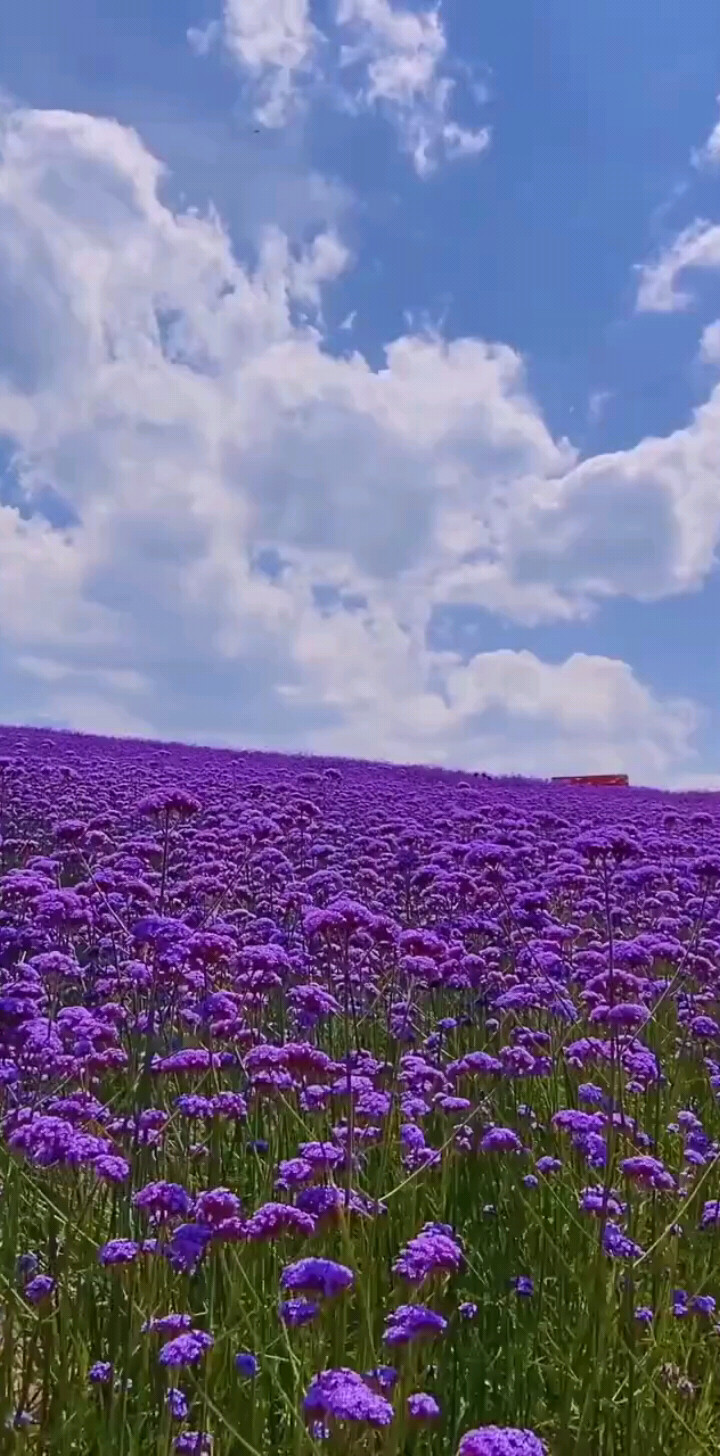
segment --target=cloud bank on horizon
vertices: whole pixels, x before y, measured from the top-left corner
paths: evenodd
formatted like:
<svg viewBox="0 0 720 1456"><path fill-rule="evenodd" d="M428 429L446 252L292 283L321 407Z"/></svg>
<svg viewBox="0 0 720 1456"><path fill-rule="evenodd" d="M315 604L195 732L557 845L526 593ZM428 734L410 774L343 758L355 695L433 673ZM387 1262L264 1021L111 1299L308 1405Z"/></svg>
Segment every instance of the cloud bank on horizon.
<svg viewBox="0 0 720 1456"><path fill-rule="evenodd" d="M689 347L697 395L667 402L667 426L612 441L612 409L624 382L604 377L586 390L586 422L574 438L572 410L533 385L534 357L516 315L507 340L480 321L498 311L469 251L494 226L488 171L500 203L513 185L503 141L523 80L469 55L472 8L452 26L441 8L379 0L226 0L215 16L172 20L178 67L193 77L181 148L164 156L158 120L108 88L106 102L55 76L31 102L9 76L0 130L0 716L82 729L541 774L624 770L641 783L702 783L720 772L713 741L720 687L692 669L671 682L662 661L673 611L683 613L681 653L689 664L702 621L712 615L720 525L720 320L712 316L712 276L720 271L720 224L707 215L719 177L720 123L687 156L687 171L704 189L705 211L650 238L643 260L627 256L625 295L596 328L643 329L656 314L653 350L672 349L672 316L693 322ZM266 148L259 168L245 139L246 172L223 174L202 207L183 194L182 148L225 124L213 93L222 76L228 123ZM402 294L421 219L426 253L443 247L458 271L420 305ZM639 616L659 638L651 670L617 647ZM499 239L508 300L512 295L514 237ZM295 222L287 197L322 198ZM432 316L447 283L453 326ZM559 241L573 209L553 217ZM253 227L241 221L250 194Z"/></svg>

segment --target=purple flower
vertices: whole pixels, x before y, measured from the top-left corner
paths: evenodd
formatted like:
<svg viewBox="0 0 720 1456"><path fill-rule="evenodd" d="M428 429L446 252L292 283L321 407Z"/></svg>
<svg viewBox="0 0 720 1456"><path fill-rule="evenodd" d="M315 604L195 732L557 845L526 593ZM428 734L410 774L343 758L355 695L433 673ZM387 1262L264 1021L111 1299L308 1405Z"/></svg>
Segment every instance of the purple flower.
<svg viewBox="0 0 720 1456"><path fill-rule="evenodd" d="M100 1155L108 1151L110 1145L103 1139L78 1132L70 1120L52 1115L38 1115L9 1134L8 1143L13 1150L21 1152L37 1166L50 1167L57 1165L67 1165L74 1167L91 1162ZM52 1023L35 1022L37 1037L36 1049L47 1049Z"/></svg>
<svg viewBox="0 0 720 1456"><path fill-rule="evenodd" d="M211 1225L188 1223L180 1225L174 1229L169 1247L171 1259L180 1270L193 1270L202 1258L212 1238L213 1230Z"/></svg>
<svg viewBox="0 0 720 1456"><path fill-rule="evenodd" d="M139 1246L135 1241L124 1239L114 1239L109 1241L98 1250L98 1260L104 1266L132 1264L136 1259L139 1252Z"/></svg>
<svg viewBox="0 0 720 1456"><path fill-rule="evenodd" d="M701 1151L691 1148L684 1149L684 1160L691 1165L696 1166L703 1166L707 1163L707 1158Z"/></svg>
<svg viewBox="0 0 720 1456"><path fill-rule="evenodd" d="M626 1211L627 1206L612 1190L597 1186L592 1186L582 1190L579 1200L580 1211L600 1217L607 1217L614 1218L621 1217Z"/></svg>
<svg viewBox="0 0 720 1456"><path fill-rule="evenodd" d="M349 1369L342 1368L323 1372L315 1376L306 1394L304 1405L306 1417L313 1420L320 1418L342 1422L363 1422L375 1427L389 1426L394 1416L393 1406L384 1397L371 1390L359 1374Z"/></svg>
<svg viewBox="0 0 720 1456"><path fill-rule="evenodd" d="M562 1164L561 1160L555 1157L548 1155L543 1155L537 1161L535 1166L538 1173L544 1176L560 1171Z"/></svg>
<svg viewBox="0 0 720 1456"><path fill-rule="evenodd" d="M465 1301L458 1306L458 1313L463 1319L469 1322L473 1321L477 1318L478 1312L478 1307L476 1303Z"/></svg>
<svg viewBox="0 0 720 1456"><path fill-rule="evenodd" d="M281 1161L278 1167L278 1177L275 1185L277 1189L287 1190L304 1185L311 1181L314 1176L313 1166L307 1159L297 1158Z"/></svg>
<svg viewBox="0 0 720 1456"><path fill-rule="evenodd" d="M558 1111L552 1118L552 1125L560 1131L576 1135L595 1133L602 1133L606 1125L606 1120L604 1115L600 1113L590 1113L579 1110L565 1108Z"/></svg>
<svg viewBox="0 0 720 1456"><path fill-rule="evenodd" d="M202 1331L188 1331L165 1343L159 1351L158 1358L160 1364L171 1367L178 1367L198 1364L205 1352L213 1346L214 1340L212 1336Z"/></svg>
<svg viewBox="0 0 720 1456"><path fill-rule="evenodd" d="M201 1456L201 1453L212 1451L212 1437L207 1433L192 1431L186 1431L177 1436L173 1443L174 1449L180 1453L192 1453L192 1456Z"/></svg>
<svg viewBox="0 0 720 1456"><path fill-rule="evenodd" d="M319 1442L329 1440L332 1433L330 1428L324 1420L312 1420L309 1425L309 1433L312 1439Z"/></svg>
<svg viewBox="0 0 720 1456"><path fill-rule="evenodd" d="M513 1287L517 1295L521 1297L529 1297L533 1295L534 1291L534 1282L531 1276L518 1276L513 1281Z"/></svg>
<svg viewBox="0 0 720 1456"><path fill-rule="evenodd" d="M629 1180L641 1186L663 1191L673 1191L675 1187L675 1181L672 1176L658 1159L647 1155L635 1155L621 1161L621 1170Z"/></svg>
<svg viewBox="0 0 720 1456"><path fill-rule="evenodd" d="M195 797L181 788L170 787L163 790L156 790L146 795L137 805L138 813L152 817L164 814L168 815L174 811L179 817L188 817L199 813L201 809L201 804Z"/></svg>
<svg viewBox="0 0 720 1456"><path fill-rule="evenodd" d="M16 1261L16 1271L18 1279L23 1279L31 1277L35 1274L38 1268L39 1261L37 1256L32 1253L26 1253L19 1256Z"/></svg>
<svg viewBox="0 0 720 1456"><path fill-rule="evenodd" d="M407 1344L415 1340L433 1338L443 1334L447 1327L447 1320L437 1312L422 1305L402 1305L387 1317L383 1340L391 1346Z"/></svg>
<svg viewBox="0 0 720 1456"><path fill-rule="evenodd" d="M304 1189L297 1195L297 1208L308 1214L319 1222L323 1220L335 1222L345 1213L346 1203L346 1190L333 1186L316 1186ZM370 1199L353 1189L350 1193L350 1198L347 1205L348 1213L366 1217L385 1212L385 1205L373 1203Z"/></svg>
<svg viewBox="0 0 720 1456"><path fill-rule="evenodd" d="M219 1187L200 1194L196 1201L194 1213L195 1218L200 1222L214 1228L225 1220L239 1216L241 1212L241 1199L227 1188Z"/></svg>
<svg viewBox="0 0 720 1456"><path fill-rule="evenodd" d="M331 1142L319 1142L300 1143L298 1151L301 1157L312 1165L317 1172L331 1172L337 1167L344 1162L346 1154Z"/></svg>
<svg viewBox="0 0 720 1456"><path fill-rule="evenodd" d="M24 1297L32 1304L37 1306L50 1298L56 1287L56 1281L48 1275L36 1275L25 1287L23 1291Z"/></svg>
<svg viewBox="0 0 720 1456"><path fill-rule="evenodd" d="M472 1107L471 1101L467 1098L447 1095L445 1096L440 1095L435 1100L435 1107L444 1113L449 1115L456 1114L463 1114L470 1111Z"/></svg>
<svg viewBox="0 0 720 1456"><path fill-rule="evenodd" d="M175 1105L179 1112L185 1117L192 1120L210 1119L214 1116L213 1100L209 1097L194 1093L186 1093L177 1097Z"/></svg>
<svg viewBox="0 0 720 1456"><path fill-rule="evenodd" d="M134 1196L133 1201L134 1206L148 1214L154 1222L161 1222L170 1218L186 1216L192 1211L193 1201L189 1193L181 1185L157 1180L147 1185Z"/></svg>
<svg viewBox="0 0 720 1456"><path fill-rule="evenodd" d="M307 1292L318 1294L327 1299L333 1298L351 1287L354 1282L354 1273L344 1265L325 1258L306 1258L286 1267L281 1274L281 1288L294 1293Z"/></svg>
<svg viewBox="0 0 720 1456"><path fill-rule="evenodd" d="M245 1240L245 1220L237 1215L223 1219L215 1225L203 1225L209 1232L214 1242L240 1242Z"/></svg>
<svg viewBox="0 0 720 1456"><path fill-rule="evenodd" d="M483 1051L476 1051L468 1054L460 1060L449 1064L447 1068L447 1076L455 1081L466 1076L494 1076L502 1073L503 1069L502 1062L497 1058Z"/></svg>
<svg viewBox="0 0 720 1456"><path fill-rule="evenodd" d="M488 1153L501 1152L508 1152L519 1153L523 1151L523 1146L520 1138L512 1129L501 1127L491 1127L483 1136L480 1143L480 1151Z"/></svg>
<svg viewBox="0 0 720 1456"><path fill-rule="evenodd" d="M546 1456L547 1448L545 1443L530 1430L492 1426L486 1426L468 1432L464 1435L459 1444L457 1456Z"/></svg>
<svg viewBox="0 0 720 1456"><path fill-rule="evenodd" d="M603 1232L603 1250L610 1258L629 1259L636 1259L643 1255L644 1250L616 1225L608 1222Z"/></svg>
<svg viewBox="0 0 720 1456"><path fill-rule="evenodd" d="M710 1317L715 1314L716 1302L714 1297L709 1295L695 1295L690 1301L690 1312L706 1317Z"/></svg>
<svg viewBox="0 0 720 1456"><path fill-rule="evenodd" d="M241 1376L248 1379L254 1378L258 1371L259 1365L257 1358L252 1353L246 1352L240 1352L235 1357L235 1367Z"/></svg>
<svg viewBox="0 0 720 1456"><path fill-rule="evenodd" d="M600 1023L614 1027L633 1029L640 1027L648 1020L649 1014L648 1008L640 1004L631 1002L622 1002L612 1006L603 1002L593 1008L589 1016L590 1025Z"/></svg>
<svg viewBox="0 0 720 1456"><path fill-rule="evenodd" d="M418 1236L411 1240L395 1261L392 1271L412 1284L419 1284L431 1276L457 1272L463 1263L463 1250L452 1235L452 1230L428 1224Z"/></svg>
<svg viewBox="0 0 720 1456"><path fill-rule="evenodd" d="M166 1401L170 1415L174 1419L180 1421L186 1419L189 1411L189 1403L187 1398L183 1392L175 1387L168 1390L166 1397Z"/></svg>
<svg viewBox="0 0 720 1456"><path fill-rule="evenodd" d="M245 1227L245 1237L252 1241L263 1242L272 1241L283 1236L309 1237L315 1230L315 1219L308 1214L290 1205L269 1202L256 1211L248 1220Z"/></svg>
<svg viewBox="0 0 720 1456"><path fill-rule="evenodd" d="M407 1408L409 1419L418 1422L430 1421L436 1419L440 1416L440 1408L433 1396L426 1393L415 1393L408 1396L407 1401Z"/></svg>
<svg viewBox="0 0 720 1456"><path fill-rule="evenodd" d="M192 1318L189 1314L181 1313L172 1313L165 1316L153 1317L145 1321L141 1328L141 1333L175 1334L189 1330L192 1325Z"/></svg>
<svg viewBox="0 0 720 1456"><path fill-rule="evenodd" d="M88 1372L88 1379L91 1384L106 1384L111 1380L113 1372L113 1367L111 1362L105 1361L96 1361L90 1368Z"/></svg>
<svg viewBox="0 0 720 1456"><path fill-rule="evenodd" d="M127 1160L119 1156L103 1155L95 1159L93 1166L97 1177L103 1181L111 1183L121 1183L127 1180L130 1175L131 1169Z"/></svg>
<svg viewBox="0 0 720 1456"><path fill-rule="evenodd" d="M393 1366L384 1366L375 1367L372 1371L367 1372L364 1378L371 1386L380 1390L380 1392L387 1391L392 1391L397 1383L399 1377L398 1372Z"/></svg>
<svg viewBox="0 0 720 1456"><path fill-rule="evenodd" d="M315 1319L320 1311L320 1307L316 1302L299 1298L282 1301L279 1307L280 1317L283 1323L290 1328L299 1328Z"/></svg>
<svg viewBox="0 0 720 1456"><path fill-rule="evenodd" d="M238 1122L247 1119L247 1104L245 1100L240 1094L227 1091L215 1094L211 1100L213 1109L213 1116L220 1118L225 1118Z"/></svg>
<svg viewBox="0 0 720 1456"><path fill-rule="evenodd" d="M9 1423L13 1429L24 1429L37 1424L37 1418L30 1412L22 1408L18 1408L10 1419Z"/></svg>
<svg viewBox="0 0 720 1456"><path fill-rule="evenodd" d="M262 1155L268 1152L269 1148L269 1142L265 1139L259 1138L250 1141L248 1144L248 1150L257 1154Z"/></svg>
<svg viewBox="0 0 720 1456"><path fill-rule="evenodd" d="M637 1322L641 1324L651 1324L654 1317L652 1308L645 1306L639 1306L634 1311L634 1317Z"/></svg>
<svg viewBox="0 0 720 1456"><path fill-rule="evenodd" d="M720 1038L720 1027L717 1022L712 1017L705 1015L699 1015L692 1018L689 1029L692 1035L702 1040L715 1040Z"/></svg>

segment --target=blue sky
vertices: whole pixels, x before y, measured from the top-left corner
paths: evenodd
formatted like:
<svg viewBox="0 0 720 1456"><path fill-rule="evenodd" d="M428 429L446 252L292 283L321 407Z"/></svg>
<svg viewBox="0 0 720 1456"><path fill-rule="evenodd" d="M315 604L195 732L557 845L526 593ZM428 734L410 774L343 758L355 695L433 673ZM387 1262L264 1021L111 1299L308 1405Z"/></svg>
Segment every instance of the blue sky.
<svg viewBox="0 0 720 1456"><path fill-rule="evenodd" d="M0 80L0 694L3 718L98 730L543 773L627 769L637 781L680 785L720 781L720 658L715 643L720 601L716 556L720 528L720 197L720 32L711 0L669 5L516 0L509 7L366 0L176 0L175 5L6 0Z"/></svg>

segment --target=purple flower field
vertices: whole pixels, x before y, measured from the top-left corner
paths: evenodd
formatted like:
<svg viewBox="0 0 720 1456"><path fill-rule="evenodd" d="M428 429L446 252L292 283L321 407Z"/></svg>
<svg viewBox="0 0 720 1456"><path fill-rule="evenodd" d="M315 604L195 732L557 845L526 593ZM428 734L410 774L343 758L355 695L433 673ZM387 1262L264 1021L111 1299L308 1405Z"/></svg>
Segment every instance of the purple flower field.
<svg viewBox="0 0 720 1456"><path fill-rule="evenodd" d="M80 1456L165 1456L174 1452L487 1456L628 1456L637 1451L699 1456L720 1443L720 801L709 795L590 789L411 768L219 751L0 729L0 1385L2 1450Z"/></svg>

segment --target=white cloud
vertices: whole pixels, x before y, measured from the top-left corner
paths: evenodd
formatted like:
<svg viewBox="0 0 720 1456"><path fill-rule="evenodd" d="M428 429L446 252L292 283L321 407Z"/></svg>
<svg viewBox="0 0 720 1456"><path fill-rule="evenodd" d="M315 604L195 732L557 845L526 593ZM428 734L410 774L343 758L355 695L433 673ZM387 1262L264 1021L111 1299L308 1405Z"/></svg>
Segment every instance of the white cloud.
<svg viewBox="0 0 720 1456"><path fill-rule="evenodd" d="M356 28L357 52L367 65L369 100L389 101L400 106L412 104L417 96L426 94L436 81L438 69L445 57L447 44L438 8L417 12L391 5L390 0L337 0L336 17L338 25ZM355 57L352 53L345 58L348 62Z"/></svg>
<svg viewBox="0 0 720 1456"><path fill-rule="evenodd" d="M591 393L588 400L587 411L587 417L590 422L594 424L599 422L603 417L606 411L607 406L613 397L613 391L606 389L601 389Z"/></svg>
<svg viewBox="0 0 720 1456"><path fill-rule="evenodd" d="M720 163L720 122L718 122L709 137L704 150L707 161L714 165Z"/></svg>
<svg viewBox="0 0 720 1456"><path fill-rule="evenodd" d="M693 163L699 167L717 165L720 161L720 119L711 132L703 146L693 154ZM720 96L717 99L720 104Z"/></svg>
<svg viewBox="0 0 720 1456"><path fill-rule="evenodd" d="M71 693L56 692L50 695L47 702L46 720L49 725L69 730L104 736L142 738L152 737L152 726L148 720L132 712L117 702L100 695L78 691Z"/></svg>
<svg viewBox="0 0 720 1456"><path fill-rule="evenodd" d="M102 642L105 629L102 613L92 611L82 599L82 564L76 548L74 533L51 528L39 515L24 520L15 508L0 504L0 632L11 633L21 641L26 636L32 638L39 620L43 622L43 639L56 644L64 642L68 633L89 645Z"/></svg>
<svg viewBox="0 0 720 1456"><path fill-rule="evenodd" d="M680 792L710 792L715 793L720 792L720 774L706 773L696 773L694 774L679 774L673 780L670 786L673 790Z"/></svg>
<svg viewBox="0 0 720 1456"><path fill-rule="evenodd" d="M507 346L410 333L391 342L377 370L360 354L330 355L322 331L322 292L350 262L343 242L331 232L294 251L280 233L269 232L252 267L240 265L218 216L172 210L157 194L163 170L135 134L115 123L61 112L16 111L6 118L0 140L0 431L15 441L17 478L32 518L0 507L0 638L56 719L80 726L210 739L222 737L363 754L530 769L631 766L634 777L663 778L691 753L693 716L688 705L657 700L624 664L577 657L557 666L523 653L484 653L468 664L425 645L431 612L445 601L471 601L526 621L573 616L612 591L651 596L695 584L710 569L720 524L715 477L720 401L714 394L685 431L582 463L566 440L554 441L526 387L522 359ZM58 530L41 511L39 487L50 485L74 524Z"/></svg>
<svg viewBox="0 0 720 1456"><path fill-rule="evenodd" d="M259 124L272 128L284 125L298 106L303 80L313 75L316 48L320 37L310 18L309 0L224 0L223 18L221 24L213 23L203 31L192 29L187 33L191 43L199 54L206 54L216 39L221 39L229 53L256 89L254 115Z"/></svg>
<svg viewBox="0 0 720 1456"><path fill-rule="evenodd" d="M336 280L349 266L351 259L350 252L335 233L325 232L317 235L308 249L299 258L293 258L287 251L285 269L289 279L289 291L294 298L318 310L320 306L321 291L325 285Z"/></svg>
<svg viewBox="0 0 720 1456"><path fill-rule="evenodd" d="M698 587L715 565L720 528L720 494L717 487L717 456L720 445L720 390L714 389L708 401L695 411L691 424L666 437L644 439L630 449L593 457L575 466L562 479L529 487L526 508L517 510L509 528L507 544L513 578L551 581L558 591L583 600L624 593L645 601Z"/></svg>
<svg viewBox="0 0 720 1456"><path fill-rule="evenodd" d="M689 225L655 261L639 268L640 280L636 303L637 311L665 313L680 311L693 305L693 295L678 285L679 276L689 270L713 270L720 267L720 226L700 219Z"/></svg>
<svg viewBox="0 0 720 1456"><path fill-rule="evenodd" d="M455 83L444 68L447 57L447 41L438 8L414 11L391 4L389 0L337 0L336 23L350 35L341 54L341 65L354 71L359 65L360 79L354 98L358 106L379 107L397 124L402 147L411 155L418 175L428 175L442 154L449 159L481 153L490 144L489 128L466 129L448 116Z"/></svg>
<svg viewBox="0 0 720 1456"><path fill-rule="evenodd" d="M448 673L448 691L459 711L477 713L496 707L531 721L547 720L557 724L562 732L584 738L600 731L610 739L626 745L635 731L641 734L647 729L657 737L658 703L650 691L635 678L629 666L622 661L576 653L559 665L544 663L528 651L515 652L506 650L476 655L467 665L459 666ZM681 701L665 704L665 743L671 756L681 749L695 725L695 709L689 704Z"/></svg>
<svg viewBox="0 0 720 1456"><path fill-rule="evenodd" d="M17 659L17 665L25 672L45 683L60 683L77 678L83 680L86 687L88 678L92 680L93 685L123 693L135 694L145 690L148 684L141 674L131 669L104 669L100 668L88 670L79 665L51 658L46 658L29 655L20 655Z"/></svg>
<svg viewBox="0 0 720 1456"><path fill-rule="evenodd" d="M720 363L720 319L705 327L701 338L700 351L700 356L703 362L714 365Z"/></svg>
<svg viewBox="0 0 720 1456"><path fill-rule="evenodd" d="M480 154L490 145L490 128L463 126L450 114L456 86L447 53L447 40L438 7L415 11L384 0L336 0L328 29L324 32L311 18L310 0L224 0L223 17L202 30L192 29L187 33L195 51L204 56L219 40L254 89L253 116L259 125L281 127L296 114L310 88L350 112L379 109L396 128L402 150L411 156L418 175L427 176L442 158L449 160ZM484 101L485 93L475 88Z"/></svg>
<svg viewBox="0 0 720 1456"><path fill-rule="evenodd" d="M677 764L691 759L698 712L689 701L658 699L622 661L576 654L561 664L543 662L531 652L503 650L480 653L463 663L454 653L424 653L416 646L412 651L395 622L373 620L372 624L339 616L299 637L298 646L305 672L305 694L343 709L339 724L311 732L310 745L316 752L376 756L395 761L420 761L500 772L521 772L544 775L579 772L628 772L635 782L664 782Z"/></svg>

